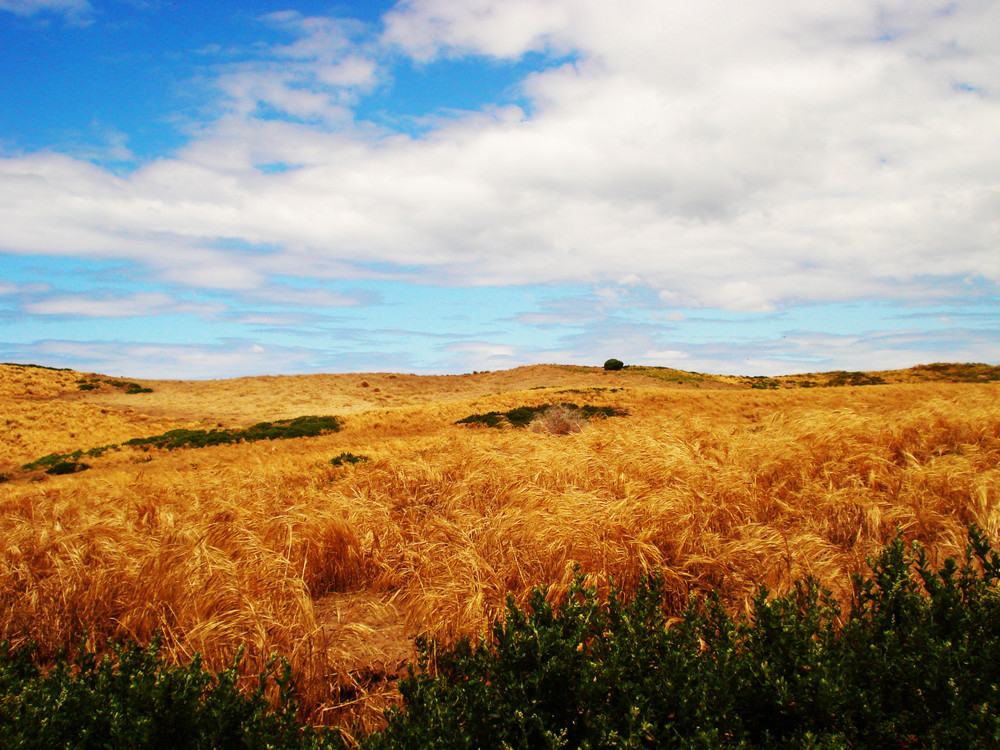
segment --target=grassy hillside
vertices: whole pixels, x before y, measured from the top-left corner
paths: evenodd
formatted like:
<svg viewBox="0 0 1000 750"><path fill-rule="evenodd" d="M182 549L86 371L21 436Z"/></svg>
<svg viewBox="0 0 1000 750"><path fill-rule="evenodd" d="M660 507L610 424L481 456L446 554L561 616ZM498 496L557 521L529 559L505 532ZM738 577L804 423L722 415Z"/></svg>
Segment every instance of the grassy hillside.
<svg viewBox="0 0 1000 750"><path fill-rule="evenodd" d="M254 677L273 651L287 656L299 678L302 704L315 722L377 724L419 631L446 638L477 631L502 612L508 592L523 602L534 585L549 584L555 598L571 584L576 566L600 589L612 579L629 588L648 570L660 570L678 612L689 593L718 589L731 612L743 612L760 582L784 592L794 579L813 574L837 594L848 591L847 575L900 530L927 545L932 558L961 553L967 523L978 523L995 545L1000 534L1000 390L995 367L941 364L888 374L792 376L771 388L750 380L634 366L615 373L598 368L538 366L493 373L432 377L385 374L296 376L196 382L126 380L18 365L0 365L0 471L7 480L0 485L0 636L16 644L36 639L48 654L86 634L93 647L116 635L150 639L156 632L180 662L199 651L213 668L226 666L241 643L247 647L246 674ZM338 416L340 430L291 439L265 439L169 450L148 439L175 430L232 431L308 415ZM468 416L564 402L613 409L624 416L594 417L574 434L457 423ZM89 469L61 476L22 467L44 456L79 452ZM819 387L841 379L859 386ZM813 379L815 387L789 387Z"/></svg>

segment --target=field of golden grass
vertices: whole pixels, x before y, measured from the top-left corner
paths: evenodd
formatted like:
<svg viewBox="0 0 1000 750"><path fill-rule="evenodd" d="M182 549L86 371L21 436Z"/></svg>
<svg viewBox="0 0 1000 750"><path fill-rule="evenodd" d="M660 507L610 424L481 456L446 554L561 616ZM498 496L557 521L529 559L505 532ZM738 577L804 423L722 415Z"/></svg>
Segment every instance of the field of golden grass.
<svg viewBox="0 0 1000 750"><path fill-rule="evenodd" d="M18 644L34 639L48 655L85 637L98 647L110 638L163 636L166 651L181 661L200 651L209 667L222 668L244 644L244 670L253 677L275 652L288 659L297 675L302 704L313 722L378 724L418 631L446 638L480 631L503 610L508 593L523 601L537 584L564 592L578 566L597 585L633 585L646 570L663 571L678 611L690 593L718 589L737 612L760 583L780 592L807 574L846 597L851 573L899 530L939 557L961 553L968 523L979 524L995 546L1000 538L1000 383L931 382L824 388L753 390L736 379L660 370L608 372L595 368L539 366L494 373L432 377L387 374L298 376L197 382L139 381L154 392L130 395L112 386L80 392L81 373L0 364L0 399L4 416L0 463L0 637ZM88 471L57 477L19 467L44 455L97 447L180 428L234 427L309 414L343 416L342 431L318 437L166 451L125 448L87 459ZM628 416L592 420L582 431L566 435L453 424L466 415L562 401L624 409ZM346 451L369 460L335 467L330 460Z"/></svg>

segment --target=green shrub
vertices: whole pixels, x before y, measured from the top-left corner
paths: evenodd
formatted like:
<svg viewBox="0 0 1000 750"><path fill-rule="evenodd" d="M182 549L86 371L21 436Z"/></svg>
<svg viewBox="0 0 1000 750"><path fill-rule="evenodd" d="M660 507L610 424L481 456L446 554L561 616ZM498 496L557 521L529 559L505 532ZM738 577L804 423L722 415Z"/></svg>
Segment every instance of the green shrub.
<svg viewBox="0 0 1000 750"><path fill-rule="evenodd" d="M606 361L603 366L605 370L610 371L616 371L624 369L624 364L620 359L611 358Z"/></svg>
<svg viewBox="0 0 1000 750"><path fill-rule="evenodd" d="M357 455L347 452L343 452L329 461L332 466L340 466L346 464L357 464L355 463L370 461L370 457L363 455Z"/></svg>
<svg viewBox="0 0 1000 750"><path fill-rule="evenodd" d="M81 462L67 461L61 461L56 463L46 470L45 473L51 475L63 475L75 473L89 469L89 465Z"/></svg>
<svg viewBox="0 0 1000 750"><path fill-rule="evenodd" d="M762 587L747 620L735 621L715 597L689 603L679 623L668 626L664 581L656 576L643 582L630 599L614 590L604 602L578 578L564 603L554 608L537 589L524 611L509 600L506 618L493 624L492 638L446 646L420 640L420 669L400 684L405 705L391 713L388 728L365 739L363 748L773 748L997 747L1000 742L1000 559L974 528L963 565L950 560L933 572L921 547L895 539L872 564L871 576L854 579L856 602L846 614L813 582L800 583L791 594L772 599Z"/></svg>
<svg viewBox="0 0 1000 750"><path fill-rule="evenodd" d="M89 380L85 379L77 380L78 389L82 391L90 391L99 389L102 385L106 385L123 390L127 394L149 393L153 392L153 389L141 386L135 382L111 379L94 378Z"/></svg>
<svg viewBox="0 0 1000 750"><path fill-rule="evenodd" d="M826 383L827 387L850 386L875 385L886 383L884 379L877 375L871 375L861 372L836 371L828 373L829 379Z"/></svg>
<svg viewBox="0 0 1000 750"><path fill-rule="evenodd" d="M54 666L43 668L37 663L35 648L11 649L6 642L0 643L0 747L55 748L308 748L343 746L332 735L301 727L297 719L297 707L292 698L292 685L288 665L276 676L272 665L259 676L257 689L246 695L237 688L238 656L230 667L215 675L203 669L199 656L186 666L169 665L160 655L158 640L145 647L134 643L115 645L111 654L101 658L83 648L73 661L61 655ZM275 682L279 689L279 704L273 709L264 692Z"/></svg>
<svg viewBox="0 0 1000 750"><path fill-rule="evenodd" d="M157 436L130 439L124 445L157 447L169 450L190 447L196 448L224 444L264 440L287 439L316 436L339 431L342 421L336 416L304 416L292 419L258 423L242 430L227 430L223 429L203 430L180 429L172 430Z"/></svg>
<svg viewBox="0 0 1000 750"><path fill-rule="evenodd" d="M123 444L145 450L153 447L171 450L181 448L197 448L215 445L264 440L286 439L316 436L338 431L343 423L337 416L304 416L298 418L259 423L242 430L207 430L176 429L156 436L131 439ZM68 459L77 459L84 455L97 457L109 450L120 450L118 443L105 446L92 448L85 451L79 450L66 454L50 454L20 467L27 471L53 466ZM46 473L69 473L68 471L54 472L50 471ZM79 464L85 468L90 468L83 464Z"/></svg>

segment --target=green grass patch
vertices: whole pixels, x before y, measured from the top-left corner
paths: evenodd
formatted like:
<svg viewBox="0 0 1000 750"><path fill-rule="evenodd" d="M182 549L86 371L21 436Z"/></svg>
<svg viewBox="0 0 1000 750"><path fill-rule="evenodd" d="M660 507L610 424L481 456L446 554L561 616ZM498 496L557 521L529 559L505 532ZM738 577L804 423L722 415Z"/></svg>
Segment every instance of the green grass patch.
<svg viewBox="0 0 1000 750"><path fill-rule="evenodd" d="M589 405L579 406L575 404L563 402L558 404L545 404L537 406L527 406L517 407L505 412L493 411L481 414L473 414L459 420L454 424L460 424L482 426L493 428L502 428L506 426L517 428L527 427L534 419L553 406L560 406L578 412L587 419L597 416L607 417L626 416L627 411L609 406L593 406Z"/></svg>

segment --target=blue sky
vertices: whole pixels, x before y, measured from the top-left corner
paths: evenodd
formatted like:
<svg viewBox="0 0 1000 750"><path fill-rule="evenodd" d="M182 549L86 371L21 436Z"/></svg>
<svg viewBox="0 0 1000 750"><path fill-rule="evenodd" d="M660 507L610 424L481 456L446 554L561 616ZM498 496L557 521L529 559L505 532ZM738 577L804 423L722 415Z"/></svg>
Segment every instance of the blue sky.
<svg viewBox="0 0 1000 750"><path fill-rule="evenodd" d="M417 0L402 2L187 2L159 0L0 0L0 359L139 377L203 378L336 371L470 372L541 362L600 364L607 358L717 373L772 374L838 369L882 369L935 361L1000 361L1000 2L740 2L691 3L669 0Z"/></svg>

